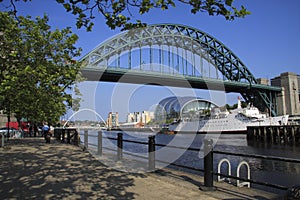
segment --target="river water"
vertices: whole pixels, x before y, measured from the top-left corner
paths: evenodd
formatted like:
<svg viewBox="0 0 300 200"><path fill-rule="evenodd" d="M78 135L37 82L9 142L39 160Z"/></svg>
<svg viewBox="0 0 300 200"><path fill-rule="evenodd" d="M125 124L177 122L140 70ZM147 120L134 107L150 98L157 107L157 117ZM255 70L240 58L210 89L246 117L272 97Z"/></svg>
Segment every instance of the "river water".
<svg viewBox="0 0 300 200"><path fill-rule="evenodd" d="M144 142L148 142L148 136L155 135L155 143L168 145L165 147L156 147L156 160L162 160L167 163L174 163L201 169L203 169L203 159L204 155L203 150L203 139L212 139L214 143L214 150L225 152L260 155L281 157L286 158L300 159L300 146L294 146L282 144L247 143L246 135L240 134L226 134L222 135L216 134L177 134L173 135L163 134L156 134L152 132L123 132L123 139ZM296 163L258 159L245 157L230 156L218 154L214 154L214 171L217 172L217 166L220 160L225 158L229 160L231 165L231 174L236 177L237 173L237 167L241 161L245 161L250 165L251 179L289 187L300 184L300 163ZM136 154L142 156L147 157L148 146L139 144L123 142L123 151ZM116 141L103 138L103 147L106 147L116 149ZM116 138L119 131L103 131L103 137L111 137ZM281 191L258 185L254 185L254 187L278 193ZM97 145L97 137L89 137L89 143ZM227 164L223 164L221 170L222 173L227 174L228 169ZM187 147L198 148L202 149L201 151L193 151L187 150ZM156 166L159 168L166 167L168 164L160 164L157 162ZM242 166L242 177L246 176L246 168ZM97 130L90 130L89 135L97 135ZM183 147L180 149L175 149L170 146L178 146ZM83 136L81 136L81 140L83 141Z"/></svg>

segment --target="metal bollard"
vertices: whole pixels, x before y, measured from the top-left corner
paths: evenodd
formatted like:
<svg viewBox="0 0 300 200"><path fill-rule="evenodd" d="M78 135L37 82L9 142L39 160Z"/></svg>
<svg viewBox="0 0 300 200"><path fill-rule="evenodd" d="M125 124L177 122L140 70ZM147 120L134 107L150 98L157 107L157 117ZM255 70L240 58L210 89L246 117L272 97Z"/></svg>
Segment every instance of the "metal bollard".
<svg viewBox="0 0 300 200"><path fill-rule="evenodd" d="M155 169L155 136L149 136L148 141L148 167L150 171L154 171Z"/></svg>
<svg viewBox="0 0 300 200"><path fill-rule="evenodd" d="M102 156L102 131L98 131L98 155Z"/></svg>
<svg viewBox="0 0 300 200"><path fill-rule="evenodd" d="M201 186L200 189L204 191L213 191L217 189L213 186L213 151L212 153L213 148L212 146L213 142L211 139L209 140L204 140L204 156L205 154L204 161L204 186Z"/></svg>
<svg viewBox="0 0 300 200"><path fill-rule="evenodd" d="M122 160L123 156L123 135L122 133L118 133L117 140L117 145L118 149L117 150L117 154L118 160Z"/></svg>
<svg viewBox="0 0 300 200"><path fill-rule="evenodd" d="M84 145L85 149L88 149L88 130L84 130Z"/></svg>

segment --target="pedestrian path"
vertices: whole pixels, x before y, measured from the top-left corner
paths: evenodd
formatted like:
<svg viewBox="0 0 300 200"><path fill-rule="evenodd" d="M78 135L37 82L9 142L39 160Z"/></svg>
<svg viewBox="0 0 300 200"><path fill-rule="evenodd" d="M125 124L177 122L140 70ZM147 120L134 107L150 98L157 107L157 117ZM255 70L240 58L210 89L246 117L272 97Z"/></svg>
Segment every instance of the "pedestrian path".
<svg viewBox="0 0 300 200"><path fill-rule="evenodd" d="M59 143L52 140L50 144L46 144L42 138L25 138L9 140L5 148L0 148L0 195L1 199L129 199L161 199L165 200L172 199L203 199L207 200L222 199L279 199L276 195L253 190L246 188L238 188L225 184L216 184L218 191L210 192L204 192L198 189L203 183L203 179L190 176L183 172L167 169L160 170L155 173L135 173L123 172L107 167L100 162L87 151L83 151L80 147Z"/></svg>

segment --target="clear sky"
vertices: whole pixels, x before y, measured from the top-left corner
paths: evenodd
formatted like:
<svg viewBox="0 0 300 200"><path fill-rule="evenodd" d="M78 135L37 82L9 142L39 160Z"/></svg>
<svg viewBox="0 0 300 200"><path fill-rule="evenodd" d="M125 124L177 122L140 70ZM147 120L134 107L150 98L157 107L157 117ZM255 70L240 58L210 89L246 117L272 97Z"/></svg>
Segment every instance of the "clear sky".
<svg viewBox="0 0 300 200"><path fill-rule="evenodd" d="M142 16L136 16L136 18L150 24L163 23L177 23L190 26L203 31L218 39L236 54L254 75L257 78L261 77L270 79L281 74L280 73L288 71L300 74L300 65L299 61L300 55L300 11L300 0L236 0L236 2L245 6L252 14L242 19L237 19L234 21L226 21L222 16L210 17L205 13L191 14L186 6L179 6L166 11L154 10L147 14ZM186 95L194 92L199 96L206 97L207 93L200 91L187 91L182 89L150 87L146 86L126 85L126 90L122 84L102 83L84 83L82 87L83 99L82 108L94 109L105 119L109 111L119 111L121 120L124 120L127 111L131 112L136 111L147 110L153 107L160 100L175 93ZM73 32L80 36L76 46L83 48L82 57L97 46L102 42L120 32L119 30L110 30L105 24L103 19L100 15L96 17L95 24L92 32L88 32L84 29L77 30L75 26L76 21L74 16L65 12L64 8L53 0L32 0L32 2L24 3L17 3L18 14L36 16L46 13L50 19L50 25L54 28L63 28L67 26L73 27ZM227 96L225 101L229 103L235 103L236 97ZM0 4L0 9L5 10L5 2ZM126 106L121 106L120 102L126 101ZM82 112L83 118L90 114ZM123 98L129 93L133 95L129 97ZM214 99L219 99L218 96Z"/></svg>

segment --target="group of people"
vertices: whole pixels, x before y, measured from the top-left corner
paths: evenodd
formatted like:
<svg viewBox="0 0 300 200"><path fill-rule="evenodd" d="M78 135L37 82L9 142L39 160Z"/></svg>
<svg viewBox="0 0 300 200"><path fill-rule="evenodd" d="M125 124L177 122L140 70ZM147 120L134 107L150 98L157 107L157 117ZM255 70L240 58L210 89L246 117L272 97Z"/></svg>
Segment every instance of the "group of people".
<svg viewBox="0 0 300 200"><path fill-rule="evenodd" d="M38 131L38 127L35 123L34 125L29 125L29 132L28 133L30 137L34 136L35 138L37 136L39 132Z"/></svg>
<svg viewBox="0 0 300 200"><path fill-rule="evenodd" d="M50 131L50 127L49 127L47 122L44 122L42 127L41 130L41 136L45 138L46 142L46 143L50 143L51 134ZM32 136L36 137L39 133L39 132L38 128L36 124L32 125L29 125L29 134L30 138Z"/></svg>

